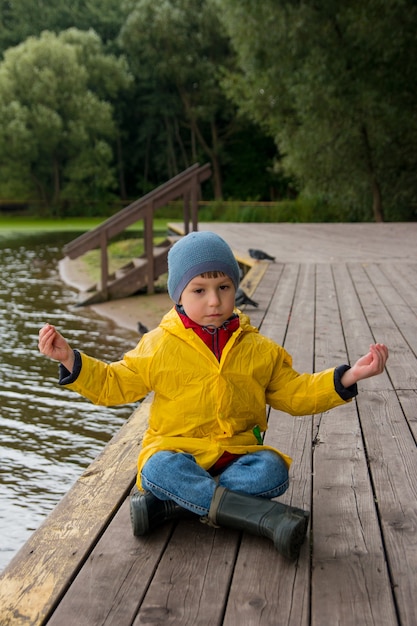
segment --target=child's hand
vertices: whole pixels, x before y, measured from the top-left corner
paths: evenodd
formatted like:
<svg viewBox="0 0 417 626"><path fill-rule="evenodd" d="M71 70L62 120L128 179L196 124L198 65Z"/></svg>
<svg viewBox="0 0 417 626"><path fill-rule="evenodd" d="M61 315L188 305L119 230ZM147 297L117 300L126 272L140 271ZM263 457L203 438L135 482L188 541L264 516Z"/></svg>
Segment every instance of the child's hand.
<svg viewBox="0 0 417 626"><path fill-rule="evenodd" d="M345 372L341 378L341 382L344 387L348 387L360 380L374 376L383 373L388 356L388 348L383 344L371 344L369 352L358 360L350 369Z"/></svg>
<svg viewBox="0 0 417 626"><path fill-rule="evenodd" d="M59 361L71 372L74 364L74 354L72 349L64 337L57 331L55 327L47 323L39 330L39 341L38 346L41 353L52 359Z"/></svg>

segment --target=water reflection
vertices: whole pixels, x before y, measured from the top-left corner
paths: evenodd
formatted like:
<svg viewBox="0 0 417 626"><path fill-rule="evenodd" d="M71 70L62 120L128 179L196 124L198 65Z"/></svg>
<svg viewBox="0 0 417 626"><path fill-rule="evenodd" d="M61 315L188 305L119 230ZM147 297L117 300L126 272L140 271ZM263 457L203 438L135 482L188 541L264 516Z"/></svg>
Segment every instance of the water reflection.
<svg viewBox="0 0 417 626"><path fill-rule="evenodd" d="M87 309L76 309L72 305L75 300L73 291L61 283L57 267L63 244L75 237L74 233L52 234L5 239L0 239L0 429L0 571L67 491L82 471L96 456L133 410L133 405L114 408L96 407L74 393L57 386L57 365L39 354L37 347L38 331L41 325L47 321L57 326L72 344L99 358L114 361L135 344L137 337L130 331L118 327Z"/></svg>

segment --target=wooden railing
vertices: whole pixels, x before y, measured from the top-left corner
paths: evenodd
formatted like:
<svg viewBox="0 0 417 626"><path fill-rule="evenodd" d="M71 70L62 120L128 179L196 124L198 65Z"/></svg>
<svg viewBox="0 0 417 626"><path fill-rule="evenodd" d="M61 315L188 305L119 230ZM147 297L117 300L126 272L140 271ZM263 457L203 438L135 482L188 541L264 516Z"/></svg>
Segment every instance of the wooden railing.
<svg viewBox="0 0 417 626"><path fill-rule="evenodd" d="M200 165L196 163L170 180L129 205L108 219L97 227L86 233L64 246L63 251L65 255L72 259L76 258L93 249L100 248L101 252L101 280L98 288L106 300L107 288L109 277L109 268L107 248L110 240L134 223L142 219L144 220L144 256L147 260L148 286L148 292L152 293L155 279L153 257L153 220L155 210L176 199L183 198L183 209L184 231L188 233L191 225L192 230L197 230L198 224L198 204L200 192L200 185L211 176L210 164Z"/></svg>

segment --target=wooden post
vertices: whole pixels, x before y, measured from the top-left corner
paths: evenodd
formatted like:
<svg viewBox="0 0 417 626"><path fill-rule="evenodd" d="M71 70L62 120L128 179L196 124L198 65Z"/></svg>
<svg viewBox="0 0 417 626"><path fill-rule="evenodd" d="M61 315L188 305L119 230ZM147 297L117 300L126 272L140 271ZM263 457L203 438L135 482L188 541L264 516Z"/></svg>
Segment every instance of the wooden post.
<svg viewBox="0 0 417 626"><path fill-rule="evenodd" d="M147 205L144 221L144 245L147 262L147 294L154 294L154 282L155 278L154 273L153 234L153 210L154 212L153 202L151 202Z"/></svg>
<svg viewBox="0 0 417 626"><path fill-rule="evenodd" d="M101 263L101 279L100 290L102 293L104 298L107 300L108 296L108 280L109 274L108 263L107 244L108 242L107 237L107 233L104 229L100 234Z"/></svg>
<svg viewBox="0 0 417 626"><path fill-rule="evenodd" d="M183 200L184 204L183 214L184 224L184 231L185 235L189 233L190 211L190 194L189 190L188 190L184 192Z"/></svg>
<svg viewBox="0 0 417 626"><path fill-rule="evenodd" d="M199 189L199 184L198 179L196 175L194 175L191 180L191 208L192 228L193 232L198 230L198 211Z"/></svg>

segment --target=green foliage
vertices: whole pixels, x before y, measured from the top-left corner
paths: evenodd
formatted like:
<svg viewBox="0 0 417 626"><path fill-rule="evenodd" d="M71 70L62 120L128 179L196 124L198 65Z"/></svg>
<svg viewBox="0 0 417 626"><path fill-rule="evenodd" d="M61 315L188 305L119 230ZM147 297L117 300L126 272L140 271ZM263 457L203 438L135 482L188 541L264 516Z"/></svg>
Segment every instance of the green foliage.
<svg viewBox="0 0 417 626"><path fill-rule="evenodd" d="M39 38L32 37L14 48L9 48L0 67L0 187L2 195L29 199L52 211L60 211L71 203L80 204L88 199L101 200L112 197L108 194L115 186L112 143L116 133L112 105L108 100L129 83L129 79L124 61L104 54L100 39L93 31L83 32L69 30L57 36L45 30ZM99 80L98 70L106 74L106 80Z"/></svg>
<svg viewBox="0 0 417 626"><path fill-rule="evenodd" d="M124 19L123 3L118 0L71 0L71 3L66 0L35 0L0 0L0 52L21 43L29 36L39 36L43 30L47 30L57 33L70 28L87 31L92 27L104 42L114 42Z"/></svg>
<svg viewBox="0 0 417 626"><path fill-rule="evenodd" d="M388 213L397 205L408 206L416 195L417 181L415 174L417 163L417 119L414 114L417 94L414 78L417 68L417 47L415 37L417 25L417 8L411 0L375 0L341 3L335 0L328 0L324 3L294 3L289 0L264 0L261 4L248 0L217 0L239 59L240 72L231 72L225 82L228 92L245 112L260 123L274 135L283 158L284 172L297 178L302 189L309 194L325 193L329 200L357 207L372 207L374 219L382 219L384 208Z"/></svg>
<svg viewBox="0 0 417 626"><path fill-rule="evenodd" d="M137 105L143 112L143 123L140 129L142 146L146 146L145 163L152 163L152 169L162 169L171 176L177 173L195 161L212 162L214 196L220 197L224 196L223 183L223 172L234 170L230 164L235 156L230 148L237 136L243 133L254 133L253 124L236 116L236 107L224 95L221 82L224 69L234 67L234 56L216 8L209 0L165 0L159 3L152 0L135 0L125 4L131 11L121 31L120 43L127 55L138 84ZM265 164L265 171L268 160L260 156L260 162ZM253 176L253 183L257 190L263 185L257 186ZM149 178L145 172L144 182Z"/></svg>
<svg viewBox="0 0 417 626"><path fill-rule="evenodd" d="M202 156L202 160L218 160L222 145L223 123L228 124L231 107L224 98L218 80L218 65L223 62L227 39L210 4L204 1L184 0L156 2L152 0L141 0L125 3L131 11L121 32L120 42L127 55L140 87L138 105L142 106L148 118L144 137L148 150L147 159L162 159L166 171L174 175ZM153 148L159 151L159 157L153 154ZM217 179L218 191L221 182Z"/></svg>
<svg viewBox="0 0 417 626"><path fill-rule="evenodd" d="M348 212L343 208L329 204L324 198L300 196L296 199L274 202L228 201L215 201L204 204L199 210L199 221L245 222L270 222L274 223L281 222L299 223L318 222L341 222L350 221Z"/></svg>
<svg viewBox="0 0 417 626"><path fill-rule="evenodd" d="M204 185L204 197L250 199L254 204L224 210L236 218L297 221L347 219L417 220L417 148L416 88L417 52L417 6L412 0L324 1L320 3L295 3L291 0L110 0L55 0L0 0L0 140L0 197L30 202L57 216L80 213L108 215L117 199L142 195L196 161L212 163L213 179ZM256 208L255 201L294 198L301 193L296 202L280 203L279 209ZM220 205L213 205L209 212L218 219Z"/></svg>

